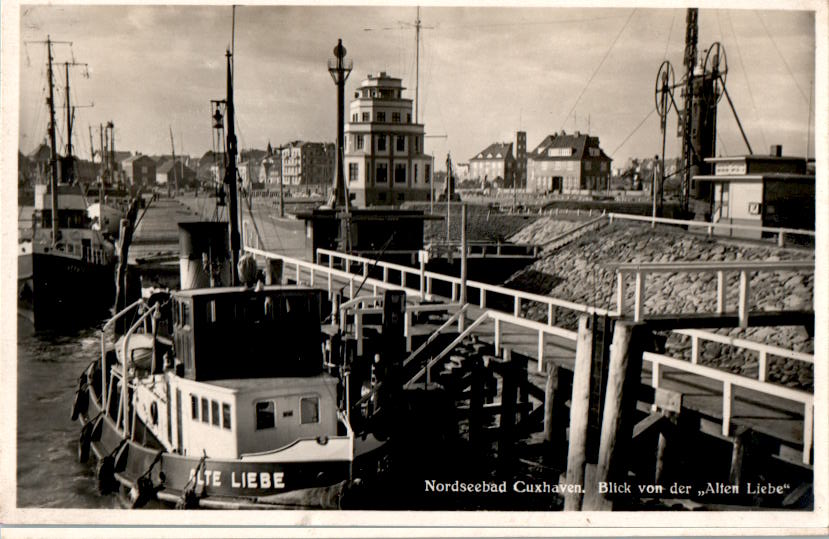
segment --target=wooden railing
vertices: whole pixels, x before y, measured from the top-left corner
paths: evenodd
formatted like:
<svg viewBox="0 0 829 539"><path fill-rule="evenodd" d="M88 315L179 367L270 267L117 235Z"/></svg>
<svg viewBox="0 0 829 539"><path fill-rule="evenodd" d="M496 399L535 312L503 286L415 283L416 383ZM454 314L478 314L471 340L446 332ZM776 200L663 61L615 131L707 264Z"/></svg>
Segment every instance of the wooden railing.
<svg viewBox="0 0 829 539"><path fill-rule="evenodd" d="M741 339L735 339L702 330L676 330L678 334L692 337L692 362L659 354L645 353L645 359L653 364L655 373L652 383L659 387L661 365L724 382L723 417L724 431L730 429L732 394L732 385L798 402L804 405L804 460L811 450L813 423L813 398L810 393L784 387L767 381L767 356L774 356L814 363L814 356L794 351ZM409 295L433 300L442 298L431 293L431 281L449 284L452 289L452 303L458 302L460 279L401 265L376 261L332 251L318 250L318 259L326 261L327 265L311 263L286 256L246 247L246 251L255 255L283 261L285 274L293 273L297 283L303 282L304 277L313 286L317 275L325 278L329 292L334 291L333 280L337 278L345 281L350 297L354 297L357 281L364 282L371 288L375 297L379 290L403 290ZM510 324L535 332L538 337L537 360L538 370L543 369L546 338L554 336L576 343L577 332L554 326L553 308L563 308L579 313L613 315L617 313L555 298L513 290L500 286L468 281L467 288L481 290L480 307L486 310L469 325L464 324L463 332L450 347L459 343L490 319L494 323L493 336L496 354L500 354L502 346L503 325ZM758 354L761 367L757 379L730 373L698 364L700 340L717 342ZM548 306L547 323L532 320L521 314L521 301L539 302ZM486 292L513 298L513 314L486 308ZM782 269L791 270L793 265L799 269L812 269L813 262L774 262L767 265L782 265ZM413 379L421 377L444 356L432 359ZM418 276L419 288L405 287L406 276ZM342 262L347 270L356 265L360 270L360 274L334 268L335 260ZM380 267L383 280L368 277L370 267ZM399 273L400 283L390 283L392 272ZM726 266L712 271L725 271L732 268ZM460 315L459 322L467 317ZM638 265L646 270L646 265Z"/></svg>
<svg viewBox="0 0 829 539"><path fill-rule="evenodd" d="M611 212L607 214L610 224L616 219L651 223L653 227L656 224L665 224L685 226L690 228L706 229L708 236L713 236L715 229L723 229L731 231L738 230L757 232L763 233L766 232L777 236L777 244L782 248L785 244L786 235L812 238L816 238L815 231L810 230L786 228L782 227L771 227L724 223L713 223L709 222L656 217L650 216L644 216Z"/></svg>
<svg viewBox="0 0 829 539"><path fill-rule="evenodd" d="M723 262L680 262L658 263L628 263L607 265L610 269L615 270L617 277L617 315L624 316L629 314L626 298L626 279L629 274L635 277L634 309L633 315L636 322L641 321L646 313L644 312L647 275L654 273L717 273L717 301L716 314L726 313L726 273L739 273L739 290L738 315L740 327L747 328L750 303L750 274L754 272L797 271L814 271L814 261L725 261Z"/></svg>
<svg viewBox="0 0 829 539"><path fill-rule="evenodd" d="M734 397L733 392L733 387L740 387L801 404L803 408L803 449L802 462L808 465L811 461L811 452L813 437L814 411L814 396L807 392L756 380L710 367L690 363L686 361L655 353L645 352L642 358L652 364L652 378L651 385L655 388L660 387L664 372L663 367L671 368L721 382L723 387L722 410L722 432L723 436L729 436Z"/></svg>

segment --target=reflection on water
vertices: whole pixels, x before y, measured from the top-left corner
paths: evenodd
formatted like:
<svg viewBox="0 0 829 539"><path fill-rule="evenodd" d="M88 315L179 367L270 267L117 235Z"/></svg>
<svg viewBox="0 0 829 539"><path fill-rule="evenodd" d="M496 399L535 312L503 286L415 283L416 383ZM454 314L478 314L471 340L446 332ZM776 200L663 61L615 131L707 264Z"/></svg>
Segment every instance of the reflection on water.
<svg viewBox="0 0 829 539"><path fill-rule="evenodd" d="M44 332L35 334L24 320L18 317L18 344L17 348L18 380L17 477L17 507L66 508L120 508L116 497L112 495L103 497L98 494L92 464L78 464L77 457L78 423L71 420L71 408L78 380L84 367L91 361L98 359L100 351L97 330L88 329L64 334Z"/></svg>

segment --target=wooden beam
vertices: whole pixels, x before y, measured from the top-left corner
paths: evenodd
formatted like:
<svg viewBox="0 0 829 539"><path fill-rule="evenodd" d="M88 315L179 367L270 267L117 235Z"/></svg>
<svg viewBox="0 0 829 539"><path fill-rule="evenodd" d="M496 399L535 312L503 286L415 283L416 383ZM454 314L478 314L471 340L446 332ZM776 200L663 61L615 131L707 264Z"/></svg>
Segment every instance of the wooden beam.
<svg viewBox="0 0 829 539"><path fill-rule="evenodd" d="M582 315L579 320L576 355L570 411L570 422L569 443L566 474L566 483L573 485L584 485L589 407L592 342L592 329L589 325L590 316ZM582 493L565 493L564 511L580 511L582 506Z"/></svg>

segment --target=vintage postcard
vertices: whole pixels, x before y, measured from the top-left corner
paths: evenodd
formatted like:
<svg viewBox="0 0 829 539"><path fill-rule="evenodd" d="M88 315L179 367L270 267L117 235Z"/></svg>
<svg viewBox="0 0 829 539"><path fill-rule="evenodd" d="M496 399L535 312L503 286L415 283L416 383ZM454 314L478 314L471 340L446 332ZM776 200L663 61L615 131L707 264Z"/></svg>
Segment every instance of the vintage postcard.
<svg viewBox="0 0 829 539"><path fill-rule="evenodd" d="M827 6L825 2L577 3L192 3L169 5L97 2L29 3L17 0L2 5L2 302L4 317L1 535L140 536L313 535L317 536L784 535L827 533L827 94Z"/></svg>

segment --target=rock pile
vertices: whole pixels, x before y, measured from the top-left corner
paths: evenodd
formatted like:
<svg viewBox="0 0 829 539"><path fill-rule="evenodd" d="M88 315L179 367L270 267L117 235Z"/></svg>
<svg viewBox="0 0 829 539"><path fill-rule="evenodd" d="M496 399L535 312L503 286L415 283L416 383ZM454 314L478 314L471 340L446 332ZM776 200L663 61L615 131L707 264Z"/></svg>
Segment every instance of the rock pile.
<svg viewBox="0 0 829 539"><path fill-rule="evenodd" d="M505 284L509 287L612 310L616 310L616 289L615 274L609 264L645 262L763 260L813 260L813 251L721 239L711 239L686 233L680 229L627 223L616 223L586 234L563 248L549 253L529 267L516 274ZM716 273L651 274L646 280L645 313L713 312L716 307ZM755 272L751 277L751 310L813 309L814 273L779 272ZM813 353L814 341L801 326L716 329L717 333L782 347L800 352ZM756 376L758 369L757 353L742 351L729 345L700 341L700 363L749 376ZM791 387L812 388L813 365L796 360L770 357L768 379ZM540 243L546 233L550 238L560 233L562 224L540 220L521 232ZM665 352L675 357L691 358L690 338L669 332ZM739 293L738 274L727 274L726 311L736 312ZM556 324L575 329L578 317L575 312L558 309ZM524 307L525 315L537 320L547 320L546 305L528 303ZM631 277L627 287L627 305L633 305L634 285Z"/></svg>

